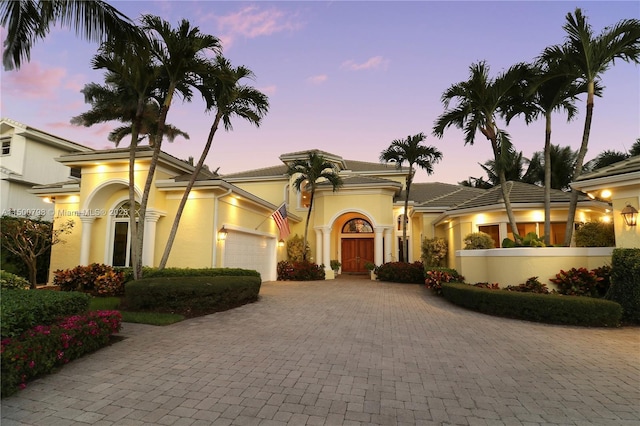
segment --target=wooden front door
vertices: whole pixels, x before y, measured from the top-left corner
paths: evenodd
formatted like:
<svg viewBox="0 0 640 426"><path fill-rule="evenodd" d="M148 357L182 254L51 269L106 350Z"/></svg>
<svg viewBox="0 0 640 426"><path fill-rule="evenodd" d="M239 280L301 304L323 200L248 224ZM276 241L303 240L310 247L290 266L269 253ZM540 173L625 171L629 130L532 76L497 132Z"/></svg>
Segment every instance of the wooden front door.
<svg viewBox="0 0 640 426"><path fill-rule="evenodd" d="M368 262L374 263L374 238L343 238L341 243L342 253L342 272L347 273L364 273L368 272L364 265Z"/></svg>

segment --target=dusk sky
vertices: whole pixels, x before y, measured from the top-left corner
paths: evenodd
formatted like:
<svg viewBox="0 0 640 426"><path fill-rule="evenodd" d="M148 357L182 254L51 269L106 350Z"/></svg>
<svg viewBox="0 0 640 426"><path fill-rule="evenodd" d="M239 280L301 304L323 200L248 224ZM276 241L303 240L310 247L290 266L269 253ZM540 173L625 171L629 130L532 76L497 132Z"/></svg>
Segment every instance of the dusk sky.
<svg viewBox="0 0 640 426"><path fill-rule="evenodd" d="M596 33L626 18L640 18L640 2L557 2L553 1L439 2L320 2L116 1L110 2L134 21L142 14L156 14L176 26L183 17L204 32L221 38L225 55L234 66L245 65L257 75L252 85L269 96L270 110L259 129L235 120L232 132L218 132L206 164L224 174L281 164L278 158L283 153L316 148L354 160L377 162L379 155L392 141L422 132L428 135L425 143L441 150L444 156L431 177L419 172L416 180L452 183L485 175L478 163L492 158L488 141L479 135L474 146L465 146L461 130L449 129L441 140L431 135L435 119L445 111L440 96L451 85L468 79L470 64L484 59L490 66L492 77L517 62L532 62L547 46L563 43L565 16L580 6ZM89 109L80 91L89 82L103 83L102 71L91 70L90 62L99 45L80 39L69 29L57 27L32 50L31 60L18 71L1 71L1 115L52 134L98 149L113 148L106 135L119 123L109 123L88 128L72 126L69 119ZM587 161L605 149L626 151L640 135L640 67L620 61L603 75L604 95L596 100ZM165 151L180 158L198 157L213 120L198 95L189 105L174 100L167 121L189 134L191 138L162 143ZM544 145L544 125L542 119L528 126L518 118L507 128L517 149L529 157ZM585 105L583 96L578 104L579 116L567 125L565 116L554 116L552 143L579 148L584 123ZM7 32L2 28L0 35L3 43Z"/></svg>

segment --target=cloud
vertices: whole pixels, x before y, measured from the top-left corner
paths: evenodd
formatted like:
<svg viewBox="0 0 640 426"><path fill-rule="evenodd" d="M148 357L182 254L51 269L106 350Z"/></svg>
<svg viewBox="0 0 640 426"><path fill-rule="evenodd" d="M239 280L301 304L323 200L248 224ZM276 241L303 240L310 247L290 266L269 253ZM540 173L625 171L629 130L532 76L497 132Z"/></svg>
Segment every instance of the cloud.
<svg viewBox="0 0 640 426"><path fill-rule="evenodd" d="M223 35L219 37L227 47L236 37L253 38L264 36L268 36L283 31L296 31L302 27L302 23L295 20L295 16L284 12L275 8L264 10L257 6L248 6L236 12L223 16L216 17L220 31Z"/></svg>
<svg viewBox="0 0 640 426"><path fill-rule="evenodd" d="M271 85L260 88L257 89L264 94L269 95L273 95L275 94L277 90L277 86L275 85Z"/></svg>
<svg viewBox="0 0 640 426"><path fill-rule="evenodd" d="M3 83L3 87L9 95L25 98L34 99L52 99L56 97L56 90L62 86L62 81L67 72L64 68L44 68L37 60L23 64L18 71L6 72Z"/></svg>
<svg viewBox="0 0 640 426"><path fill-rule="evenodd" d="M328 80L328 76L325 74L320 74L322 75L317 75L307 78L307 81L313 84L318 85L323 83L327 81Z"/></svg>
<svg viewBox="0 0 640 426"><path fill-rule="evenodd" d="M372 69L387 69L390 60L385 59L381 56L374 56L362 63L357 63L352 60L348 60L342 63L341 67L349 70L356 71Z"/></svg>

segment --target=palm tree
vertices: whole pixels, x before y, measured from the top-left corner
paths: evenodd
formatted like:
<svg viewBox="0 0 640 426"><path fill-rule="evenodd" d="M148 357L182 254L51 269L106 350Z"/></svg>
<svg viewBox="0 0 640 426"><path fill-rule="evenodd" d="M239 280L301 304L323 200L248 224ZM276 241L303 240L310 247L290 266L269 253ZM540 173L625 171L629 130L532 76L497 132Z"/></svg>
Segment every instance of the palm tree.
<svg viewBox="0 0 640 426"><path fill-rule="evenodd" d="M533 73L532 80L532 104L535 116L543 116L545 120L545 140L543 153L544 157L544 209L545 213L544 234L545 245L550 245L551 224L550 220L551 210L551 186L552 170L551 151L552 113L557 112L566 112L568 122L575 117L577 110L575 103L578 94L584 92L587 87L577 84L574 79L561 73L560 68L564 65L560 62L541 59L532 69Z"/></svg>
<svg viewBox="0 0 640 426"><path fill-rule="evenodd" d="M179 205L159 267L161 269L165 268L177 232L181 217L189 195L197 177L204 166L204 162L209 152L215 135L221 121L226 131L232 130L231 118L235 116L242 118L258 127L268 110L269 104L267 96L254 88L240 83L241 80L254 78L253 72L244 66L234 68L228 60L218 54L215 64L210 73L204 81L203 86L207 88L206 96L208 104L208 110L215 110L216 112L206 143L193 173L188 183Z"/></svg>
<svg viewBox="0 0 640 426"><path fill-rule="evenodd" d="M67 0L14 0L0 2L0 24L7 29L7 36L4 43L3 64L6 70L19 69L23 60L29 61L32 47L36 40L45 38L53 24L60 23L74 28L77 34L89 40L96 41L108 39L128 40L135 36L135 26L127 17L105 1Z"/></svg>
<svg viewBox="0 0 640 426"><path fill-rule="evenodd" d="M307 252L308 230L315 193L320 183L327 182L331 185L333 192L337 191L343 185L343 181L336 170L335 165L327 160L316 151L309 151L306 159L298 159L289 164L286 173L289 177L295 177L293 187L300 193L303 189L310 194L310 198L309 202L304 234L303 245L304 249L303 258L306 261Z"/></svg>
<svg viewBox="0 0 640 426"><path fill-rule="evenodd" d="M551 144L549 151L550 164L551 168L550 179L550 188L555 189L569 191L572 180L574 163L578 153L574 151L568 146L562 147L558 145ZM545 155L543 151L536 151L533 155L530 161L527 171L523 177L523 182L534 184L541 186L545 186L545 178L547 174L545 170Z"/></svg>
<svg viewBox="0 0 640 426"><path fill-rule="evenodd" d="M630 156L635 156L640 155L640 138L638 138L632 145L629 151Z"/></svg>
<svg viewBox="0 0 640 426"><path fill-rule="evenodd" d="M596 170L614 163L628 159L631 155L623 152L612 150L606 150L598 154L595 158L588 162L583 166L584 169L590 171Z"/></svg>
<svg viewBox="0 0 640 426"><path fill-rule="evenodd" d="M213 36L201 33L198 27L192 27L188 21L183 19L176 29L172 29L169 23L156 16L146 15L142 17L143 29L150 40L150 49L155 62L161 71L160 76L161 85L159 91L161 99L159 115L152 156L140 203L139 218L136 237L137 241L136 246L138 253L133 257L139 262L134 265L134 269L142 273L142 258L146 210L157 163L161 150L162 141L165 130L167 116L174 97L178 93L185 101L190 101L192 96L192 87L201 92L206 99L206 89L202 84L203 80L211 70L212 61L206 57L207 53L219 54L221 47L219 39Z"/></svg>
<svg viewBox="0 0 640 426"><path fill-rule="evenodd" d="M587 96L585 122L581 144L576 161L574 172L574 180L581 174L588 146L589 137L593 115L594 99L596 92L596 83L601 80L601 75L618 59L623 61L636 63L640 62L640 19L625 19L620 21L613 26L606 28L596 37L581 10L577 8L573 14L568 13L563 28L567 34L565 44L547 47L542 54L542 59L550 61L556 61L566 64L567 68L563 73L572 77L587 87ZM572 191L565 236L565 245L569 246L572 240L578 192Z"/></svg>
<svg viewBox="0 0 640 426"><path fill-rule="evenodd" d="M409 164L409 172L406 176L403 225L402 248L400 255L400 261L403 262L408 258L407 230L408 204L411 186L415 173L414 165L424 170L430 175L433 173L433 163L437 163L442 157L442 153L434 147L420 144L427 138L422 132L412 136L409 136L405 139L397 139L392 141L391 145L380 154L380 161L385 163L394 162L399 170L405 162Z"/></svg>
<svg viewBox="0 0 640 426"><path fill-rule="evenodd" d="M114 40L109 40L101 45L99 52L94 57L92 61L93 68L106 70L104 86L93 83L86 85L83 91L86 101L92 105L92 109L71 120L73 123L87 126L113 120L129 123L131 139L129 150L129 228L132 236L131 261L134 279L142 278L141 262L142 242L137 239L138 223L135 216L135 176L134 169L137 146L140 141L140 134L147 136L151 142L156 136L149 132L157 132L158 106L162 99L159 92L160 82L160 68L156 65L151 48L151 41L142 32L137 42L124 44ZM109 137L117 146L126 131L121 127L111 132ZM167 128L173 129L172 125Z"/></svg>
<svg viewBox="0 0 640 426"><path fill-rule="evenodd" d="M496 120L498 115L505 116L510 115L514 104L514 99L522 97L523 86L529 73L528 67L523 64L518 64L493 79L488 76L489 68L484 61L470 65L470 76L469 80L457 83L449 87L443 94L441 98L446 110L435 122L433 134L441 139L445 130L452 126L463 130L465 135L465 144L474 144L476 133L480 132L490 142L494 156L494 160L498 174L506 210L514 238L519 239L517 226L510 201L506 185L505 165L512 147L508 133L498 127ZM454 108L448 109L452 100L456 100L457 104Z"/></svg>
<svg viewBox="0 0 640 426"><path fill-rule="evenodd" d="M504 162L504 172L506 181L522 181L525 173L525 165L529 163L528 159L524 157L522 152L512 149L506 154L506 158ZM486 172L488 178L487 182L491 185L488 187L494 187L500 185L499 174L494 160L488 160L483 164L478 163L482 169Z"/></svg>

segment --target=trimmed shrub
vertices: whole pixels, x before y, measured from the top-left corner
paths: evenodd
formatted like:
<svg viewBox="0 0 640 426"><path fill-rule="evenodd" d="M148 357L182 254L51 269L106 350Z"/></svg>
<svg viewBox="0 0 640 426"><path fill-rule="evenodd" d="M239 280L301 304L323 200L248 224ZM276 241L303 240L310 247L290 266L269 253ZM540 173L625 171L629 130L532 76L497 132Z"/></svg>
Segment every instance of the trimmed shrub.
<svg viewBox="0 0 640 426"><path fill-rule="evenodd" d="M257 300L261 284L260 278L253 276L225 276L209 277L202 276L198 277L163 277L149 278L128 282L125 286L125 301L127 310L151 311L181 314L188 317L204 315L233 308Z"/></svg>
<svg viewBox="0 0 640 426"><path fill-rule="evenodd" d="M440 267L444 265L448 252L448 243L444 238L434 237L436 238L429 239L425 238L422 243L421 247L422 253L422 260L426 266Z"/></svg>
<svg viewBox="0 0 640 426"><path fill-rule="evenodd" d="M54 271L54 285L60 286L60 291L79 291L88 293L98 296L114 296L124 294L124 273L115 270L112 266L95 263L87 266L78 266L74 268L66 270L58 270Z"/></svg>
<svg viewBox="0 0 640 426"><path fill-rule="evenodd" d="M208 277L223 276L247 276L260 277L260 273L254 270L235 268L167 268L161 269L149 267L143 267L142 274L143 278L177 277L189 277L204 276ZM113 269L122 273L125 284L126 283L133 280L133 273L132 268L128 267L127 268L119 267Z"/></svg>
<svg viewBox="0 0 640 426"><path fill-rule="evenodd" d="M546 284L541 283L536 275L536 277L531 277L524 283L520 284L516 286L507 286L505 290L510 291L530 293L545 294L549 294L549 290L547 289Z"/></svg>
<svg viewBox="0 0 640 426"><path fill-rule="evenodd" d="M611 277L611 270L612 270L611 266L605 265L598 268L592 270L598 278L597 289L598 297L604 298L609 290L611 283L610 279Z"/></svg>
<svg viewBox="0 0 640 426"><path fill-rule="evenodd" d="M474 232L476 233L471 233L465 236L464 241L465 245L464 250L468 250L487 249L495 248L495 243L493 239L489 234L482 232Z"/></svg>
<svg viewBox="0 0 640 426"><path fill-rule="evenodd" d="M0 289L4 290L17 289L29 289L30 285L29 281L24 278L9 272L0 269Z"/></svg>
<svg viewBox="0 0 640 426"><path fill-rule="evenodd" d="M28 330L18 337L1 339L1 396L6 397L25 387L28 381L39 376L52 372L55 368L96 350L109 344L110 336L120 330L121 324L121 314L116 311L95 311L80 315L68 317L51 326L39 325Z"/></svg>
<svg viewBox="0 0 640 426"><path fill-rule="evenodd" d="M479 282L477 283L471 284L476 287L488 289L493 290L499 290L500 288L498 283Z"/></svg>
<svg viewBox="0 0 640 426"><path fill-rule="evenodd" d="M620 304L624 310L623 319L633 323L640 324L640 248L617 248L613 250L611 270L611 286L606 296L607 298Z"/></svg>
<svg viewBox="0 0 640 426"><path fill-rule="evenodd" d="M62 317L80 314L88 310L90 298L87 294L76 292L63 292L31 290L27 291L4 291L0 300L0 331L3 338L17 336L29 329L36 326L53 324Z"/></svg>
<svg viewBox="0 0 640 426"><path fill-rule="evenodd" d="M376 268L375 272L376 272L378 280L382 281L402 283L408 283L423 284L425 277L424 265L420 260L412 263L400 262L393 262L385 263Z"/></svg>
<svg viewBox="0 0 640 426"><path fill-rule="evenodd" d="M306 281L325 280L325 272L322 266L308 261L282 261L277 264L277 280L284 281Z"/></svg>
<svg viewBox="0 0 640 426"><path fill-rule="evenodd" d="M577 247L615 247L615 235L613 223L592 222L588 222L579 226L574 235L575 237L575 242Z"/></svg>
<svg viewBox="0 0 640 426"><path fill-rule="evenodd" d="M598 283L604 279L598 276L597 276L595 272L582 267L580 268L573 268L567 271L562 270L556 275L556 278L549 279L558 287L558 293L566 295L579 296L599 297L599 292Z"/></svg>
<svg viewBox="0 0 640 426"><path fill-rule="evenodd" d="M459 274L455 269L445 268L427 268L426 273L425 283L426 287L432 289L436 294L441 295L442 293L442 289L441 284L444 283L454 282L463 283L465 278Z"/></svg>
<svg viewBox="0 0 640 426"><path fill-rule="evenodd" d="M465 284L449 283L443 283L442 288L443 296L452 303L460 306L487 314L506 317L553 324L562 324L583 326L614 327L619 325L622 314L622 307L617 303L606 300L584 297L567 297L559 295L548 295L500 290L490 290Z"/></svg>

